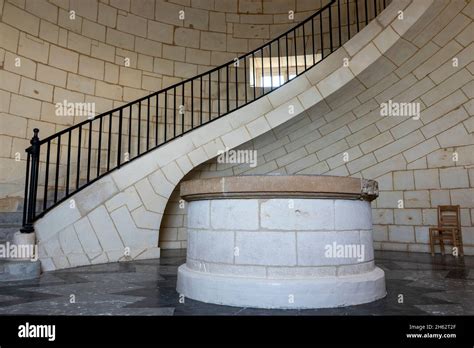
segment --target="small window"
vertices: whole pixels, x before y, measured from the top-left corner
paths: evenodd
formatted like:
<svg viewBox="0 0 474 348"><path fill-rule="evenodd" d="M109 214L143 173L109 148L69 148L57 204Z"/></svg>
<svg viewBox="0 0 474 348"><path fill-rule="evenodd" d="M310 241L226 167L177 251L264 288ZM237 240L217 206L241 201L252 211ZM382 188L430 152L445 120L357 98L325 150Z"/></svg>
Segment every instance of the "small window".
<svg viewBox="0 0 474 348"><path fill-rule="evenodd" d="M297 76L297 72L300 73L305 70L305 58L302 54L298 56L284 57L280 57L280 66L278 63L278 57L257 57L250 59L249 80L251 88L252 86L268 88L273 87L273 88L278 87ZM314 58L313 55L307 55L306 59L308 66L321 60L321 54L317 53Z"/></svg>

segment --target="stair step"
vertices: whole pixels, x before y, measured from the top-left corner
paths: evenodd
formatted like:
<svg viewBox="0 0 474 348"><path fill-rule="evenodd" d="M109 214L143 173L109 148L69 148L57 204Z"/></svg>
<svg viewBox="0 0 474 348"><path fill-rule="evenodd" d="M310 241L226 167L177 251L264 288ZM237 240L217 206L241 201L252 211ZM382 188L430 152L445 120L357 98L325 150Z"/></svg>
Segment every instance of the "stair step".
<svg viewBox="0 0 474 348"><path fill-rule="evenodd" d="M25 260L17 260L5 259L0 261L0 282L7 281L12 281L34 279L40 276L41 269L41 265L39 260L35 261Z"/></svg>
<svg viewBox="0 0 474 348"><path fill-rule="evenodd" d="M1 212L0 215L0 227L1 225L2 224L14 224L21 225L22 221L22 212Z"/></svg>
<svg viewBox="0 0 474 348"><path fill-rule="evenodd" d="M1 226L0 229L0 240L10 241L11 242L13 240L13 236L15 232L20 231L18 230L22 227L20 226L13 226L5 227ZM0 243L1 245L1 241Z"/></svg>

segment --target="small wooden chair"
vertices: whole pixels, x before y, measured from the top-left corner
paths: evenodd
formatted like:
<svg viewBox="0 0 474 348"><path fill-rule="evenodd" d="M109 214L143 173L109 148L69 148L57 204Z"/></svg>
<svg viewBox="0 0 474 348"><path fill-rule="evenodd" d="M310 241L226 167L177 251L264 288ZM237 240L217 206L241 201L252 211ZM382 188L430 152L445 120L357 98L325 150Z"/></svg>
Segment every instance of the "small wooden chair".
<svg viewBox="0 0 474 348"><path fill-rule="evenodd" d="M463 248L460 217L460 205L454 206L438 206L438 227L430 227L429 231L431 254L434 257L435 242L439 241L442 256L445 254L444 245L444 241L450 241L454 247L458 247L459 255L463 257Z"/></svg>

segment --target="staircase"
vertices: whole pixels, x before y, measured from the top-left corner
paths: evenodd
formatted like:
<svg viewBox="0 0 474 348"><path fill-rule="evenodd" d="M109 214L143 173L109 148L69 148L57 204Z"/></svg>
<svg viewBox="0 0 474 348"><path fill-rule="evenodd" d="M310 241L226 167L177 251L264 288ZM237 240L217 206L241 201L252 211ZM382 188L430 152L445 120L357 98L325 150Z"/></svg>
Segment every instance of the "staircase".
<svg viewBox="0 0 474 348"><path fill-rule="evenodd" d="M35 129L27 155L24 209L21 232L28 234L35 231L43 270L48 270L122 260L159 257L158 231L166 204L174 188L185 175L196 166L216 156L218 150L235 147L284 123L325 98L332 96L344 85L365 69L381 55L378 51L370 56L361 47L354 49L352 44L349 58L357 65L358 73L341 66L344 59L331 60L336 51L359 32L364 31L358 37L360 41L371 40L369 28L363 31L383 10L381 26L386 27L395 20L400 9L420 8L407 22L407 29L430 7L406 1L394 2L384 11L391 1L376 0L372 1L357 0L345 2L332 0L310 17L266 44L228 63L109 111L40 140L39 130Z"/></svg>
<svg viewBox="0 0 474 348"><path fill-rule="evenodd" d="M13 240L13 234L21 228L22 224L22 212L6 212L1 214L0 215L0 244L4 244L5 242Z"/></svg>
<svg viewBox="0 0 474 348"><path fill-rule="evenodd" d="M22 260L14 258L7 258L5 259L0 259L0 282L24 280L37 278L40 274L40 261L33 262L29 260ZM0 214L0 248L7 248L13 244L14 238L14 234L21 228L22 218L22 212L8 212Z"/></svg>

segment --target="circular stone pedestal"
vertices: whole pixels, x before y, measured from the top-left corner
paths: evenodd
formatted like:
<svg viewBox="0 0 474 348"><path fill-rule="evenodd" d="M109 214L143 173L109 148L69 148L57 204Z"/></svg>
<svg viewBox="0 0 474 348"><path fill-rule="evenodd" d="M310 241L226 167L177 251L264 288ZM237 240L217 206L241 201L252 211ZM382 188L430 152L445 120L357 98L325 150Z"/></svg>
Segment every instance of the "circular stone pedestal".
<svg viewBox="0 0 474 348"><path fill-rule="evenodd" d="M378 190L376 181L344 177L318 176L241 176L188 181L181 184L181 197L189 202L187 227L188 237L187 262L178 269L177 291L186 297L204 302L234 306L266 308L323 308L353 305L374 301L386 295L384 272L374 265L371 210L370 201L377 197Z"/></svg>

